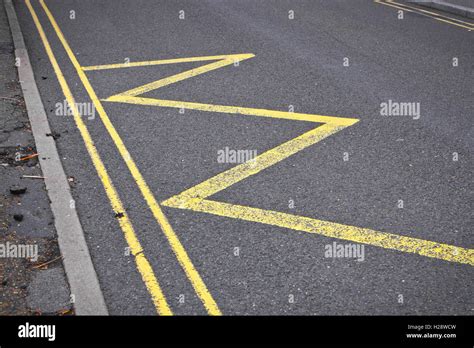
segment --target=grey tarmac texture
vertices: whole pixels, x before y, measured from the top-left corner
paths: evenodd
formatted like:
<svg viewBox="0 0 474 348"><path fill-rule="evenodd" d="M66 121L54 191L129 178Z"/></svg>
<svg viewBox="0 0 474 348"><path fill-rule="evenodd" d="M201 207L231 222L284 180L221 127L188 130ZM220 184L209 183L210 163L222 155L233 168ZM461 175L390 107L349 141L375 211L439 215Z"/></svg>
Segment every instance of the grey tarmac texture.
<svg viewBox="0 0 474 348"><path fill-rule="evenodd" d="M217 200L300 215L473 248L473 174L472 81L474 44L472 32L411 13L398 21L396 10L370 1L153 1L47 1L48 5L82 66L132 61L254 52L255 56L236 67L227 67L145 94L166 99L283 110L293 104L297 112L359 118L361 122L212 197ZM165 207L165 213L203 279L224 314L323 314L472 314L472 267L366 245L364 261L324 258L325 246L339 240L270 226ZM236 149L255 149L260 153L311 129L311 124L186 110L182 115L178 110L104 102L104 107L159 202L233 166L217 163L217 151L227 146ZM41 94L53 130L61 134L57 144L67 174L75 177L77 183L72 192L110 314L156 314L154 307L131 258L124 255L125 240L71 117L55 116L55 104L64 100L30 15L21 0L16 5ZM175 314L206 314L99 117L85 121L130 216L146 254ZM185 64L87 72L99 99L199 65ZM32 1L77 102L90 102L74 69L37 1ZM380 116L380 103L390 100L421 103L421 119ZM288 10L294 10L295 20L288 20ZM180 9L185 11L186 20L178 19ZM459 67L452 67L453 57L459 58ZM288 208L290 198L295 201L295 209ZM452 161L453 152L459 153L459 161ZM404 209L397 208L398 200L404 200ZM240 257L233 256L235 247L240 248ZM349 58L349 67L342 66L345 57ZM344 152L349 153L349 161L343 161ZM70 10L75 10L75 19L70 19ZM177 300L184 293L184 305Z"/></svg>

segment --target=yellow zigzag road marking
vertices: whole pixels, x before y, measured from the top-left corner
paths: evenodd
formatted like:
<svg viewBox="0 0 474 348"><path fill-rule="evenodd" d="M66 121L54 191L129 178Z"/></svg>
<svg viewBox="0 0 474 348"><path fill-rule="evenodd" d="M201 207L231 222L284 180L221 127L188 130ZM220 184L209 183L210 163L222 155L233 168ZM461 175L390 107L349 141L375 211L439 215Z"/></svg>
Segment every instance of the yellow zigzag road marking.
<svg viewBox="0 0 474 348"><path fill-rule="evenodd" d="M321 123L323 124L256 157L255 161L241 164L215 176L162 202L164 206L195 211L282 227L366 244L416 254L448 261L474 265L474 250L431 241L330 222L278 212L207 200L206 198L275 164L341 130L356 123L358 119L286 112L262 109L207 104L139 97L138 95L229 65L235 62L251 58L253 54L228 55L184 58L85 67L84 70L97 70L189 62L206 61L217 59L218 61L140 86L109 97L104 101L164 107L181 108L203 111L285 119Z"/></svg>
<svg viewBox="0 0 474 348"><path fill-rule="evenodd" d="M190 109L202 111L225 113L275 118L320 123L324 123L341 126L342 128L355 124L359 119L347 118L343 118L311 114L295 113L263 109L207 104L199 103L167 100L139 97L133 97L121 94L112 96L103 101L115 102L119 102L132 104L143 105L167 107Z"/></svg>
<svg viewBox="0 0 474 348"><path fill-rule="evenodd" d="M473 265L473 250L435 242L377 231L369 229L350 226L346 225L278 212L208 200L202 200L188 200L185 207L179 204L182 202L176 202L170 201L162 204L177 208L190 209L195 211L207 213L254 222L258 222L280 227L356 242L405 252L414 253L429 257L443 259L447 261L464 263Z"/></svg>
<svg viewBox="0 0 474 348"><path fill-rule="evenodd" d="M179 58L158 60L151 61L135 62L122 63L102 65L92 66L85 66L81 68L86 71L111 69L133 67L160 65L183 63L196 62L218 60L223 60L227 61L236 62L253 57L254 57L254 54L237 54L233 55L204 56L198 57Z"/></svg>

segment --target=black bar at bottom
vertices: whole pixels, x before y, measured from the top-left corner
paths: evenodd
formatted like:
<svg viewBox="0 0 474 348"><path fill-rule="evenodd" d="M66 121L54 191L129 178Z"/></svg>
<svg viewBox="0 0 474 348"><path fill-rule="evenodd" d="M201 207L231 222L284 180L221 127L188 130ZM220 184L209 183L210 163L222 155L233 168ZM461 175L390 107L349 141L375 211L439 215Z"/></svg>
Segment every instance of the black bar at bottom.
<svg viewBox="0 0 474 348"><path fill-rule="evenodd" d="M16 317L0 317L0 344L2 348L12 345L36 345L99 344L103 345L112 344L157 344L161 343L174 344L241 344L245 343L264 344L360 344L386 344L393 345L406 344L416 346L431 346L440 345L473 347L473 316L326 316L320 317L312 316L300 317L294 316L280 317L272 316L246 317L242 316L224 317L129 317L122 316L94 317L65 316L61 317ZM42 325L54 325L54 341L51 327ZM43 337L30 337L42 334Z"/></svg>

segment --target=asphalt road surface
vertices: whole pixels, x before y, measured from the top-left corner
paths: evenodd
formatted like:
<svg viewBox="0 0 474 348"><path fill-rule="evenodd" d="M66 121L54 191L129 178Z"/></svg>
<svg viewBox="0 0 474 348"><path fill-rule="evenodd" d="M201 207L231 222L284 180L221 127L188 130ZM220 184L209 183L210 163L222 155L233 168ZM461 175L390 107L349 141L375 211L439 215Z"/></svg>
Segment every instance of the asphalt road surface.
<svg viewBox="0 0 474 348"><path fill-rule="evenodd" d="M110 314L242 315L473 314L473 153L474 141L473 121L474 21L447 14L443 18L398 4L360 0L248 1L178 1L150 0L78 1L14 1L40 91L53 130L61 136L56 141L67 175L74 177L73 195ZM62 75L83 116L65 116L58 105L67 99L57 77ZM98 150L91 155L92 144L84 145L85 127ZM232 154L258 156L246 164ZM50 57L55 56L60 73L54 71Z"/></svg>

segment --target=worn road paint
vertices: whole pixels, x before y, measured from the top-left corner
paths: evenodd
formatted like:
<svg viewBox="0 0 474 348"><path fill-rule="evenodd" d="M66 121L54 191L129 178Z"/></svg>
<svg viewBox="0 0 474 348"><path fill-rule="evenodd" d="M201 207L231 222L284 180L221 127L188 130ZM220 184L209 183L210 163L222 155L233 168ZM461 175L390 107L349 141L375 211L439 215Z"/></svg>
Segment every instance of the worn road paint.
<svg viewBox="0 0 474 348"><path fill-rule="evenodd" d="M420 255L452 262L467 264L474 266L474 250L436 242L368 229L326 221L319 220L312 218L239 205L203 199L190 199L186 201L181 201L178 196L163 202L162 205L180 209L186 209L225 217L254 222L300 231L306 232L339 239Z"/></svg>

